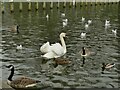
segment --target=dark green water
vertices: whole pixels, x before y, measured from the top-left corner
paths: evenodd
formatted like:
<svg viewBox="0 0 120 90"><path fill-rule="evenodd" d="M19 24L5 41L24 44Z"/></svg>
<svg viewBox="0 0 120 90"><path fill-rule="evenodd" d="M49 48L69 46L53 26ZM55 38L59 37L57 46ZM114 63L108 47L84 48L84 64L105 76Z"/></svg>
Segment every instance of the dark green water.
<svg viewBox="0 0 120 90"><path fill-rule="evenodd" d="M118 85L119 81L118 78L120 70L119 70L118 66L120 63L117 61L120 59L119 54L119 32L119 20L118 16L119 14L118 9L118 4L103 5L82 7L72 8L62 8L61 6L59 10L55 8L51 10L47 7L46 11L41 8L36 12L34 9L34 3L33 6L32 11L28 12L27 9L27 5L25 2L23 12L20 13L18 9L18 5L16 2L15 7L15 12L10 14L8 4L6 4L5 12L2 16L2 25L3 23L2 29L5 29L12 25L16 24L16 23L20 25L20 34L16 34L5 30L2 31L2 50L1 55L2 59L1 61L3 66L11 64L15 65L15 74L14 78L21 76L27 76L33 78L37 80L41 80L41 83L36 87L42 87L46 86L67 88L71 87L86 88L96 88L94 87L103 88L117 88L120 86ZM71 60L71 64L65 65L59 65L55 68L53 64L51 64L52 60L45 61L41 56L40 47L44 42L48 41L52 43L60 42L59 35L62 32L66 32L68 37L65 40L67 47L67 52L65 56ZM97 54L90 56L86 58L84 66L82 68L82 58L78 53L84 45L86 47ZM101 70L102 62L109 63L116 63L115 67L108 70L105 70L105 74L101 74ZM82 16L86 18L85 24L90 18L92 20L92 24L90 25L88 30L84 30L84 25L81 21ZM9 74L7 68L3 67L2 72L2 79L6 81ZM68 18L68 25L65 27L62 26L62 20L61 13L65 13L67 15L63 18ZM104 24L106 19L111 21L111 27L105 30ZM118 29L117 38L113 35L111 30L115 28ZM82 32L86 32L86 39L81 39L80 34ZM20 45L19 44L23 45L23 49L16 51L16 45ZM49 19L47 21L46 17L47 13L49 15Z"/></svg>

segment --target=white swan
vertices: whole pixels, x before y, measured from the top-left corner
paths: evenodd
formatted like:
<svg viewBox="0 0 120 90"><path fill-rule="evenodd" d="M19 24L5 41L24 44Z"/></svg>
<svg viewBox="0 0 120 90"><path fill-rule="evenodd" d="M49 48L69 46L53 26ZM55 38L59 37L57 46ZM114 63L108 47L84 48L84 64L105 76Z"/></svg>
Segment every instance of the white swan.
<svg viewBox="0 0 120 90"><path fill-rule="evenodd" d="M47 58L47 59L56 58L63 56L68 51L66 50L66 45L64 40L64 38L62 38L66 36L66 33L62 33L60 35L61 44L59 43L52 44L50 45L49 42L46 43L43 46L41 46L40 50L42 53L45 53L44 55L42 55L42 57ZM61 45L62 44L62 45Z"/></svg>

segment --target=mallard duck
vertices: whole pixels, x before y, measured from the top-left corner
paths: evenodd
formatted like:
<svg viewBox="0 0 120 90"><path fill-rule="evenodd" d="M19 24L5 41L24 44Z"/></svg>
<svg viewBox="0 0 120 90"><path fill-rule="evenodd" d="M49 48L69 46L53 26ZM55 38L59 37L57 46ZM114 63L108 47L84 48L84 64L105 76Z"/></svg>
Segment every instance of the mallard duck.
<svg viewBox="0 0 120 90"><path fill-rule="evenodd" d="M26 88L35 86L39 81L37 81L27 77L21 77L14 80L12 80L12 78L14 74L14 66L12 65L7 65L9 66L5 66L11 70L11 72L9 76L7 81L8 85L9 85L13 88Z"/></svg>
<svg viewBox="0 0 120 90"><path fill-rule="evenodd" d="M106 63L102 63L102 72L103 74L105 69L109 69L115 66L115 64L113 63L109 64L111 63L104 64Z"/></svg>
<svg viewBox="0 0 120 90"><path fill-rule="evenodd" d="M71 62L69 59L65 58L55 58L54 60L56 64L61 65L66 64L70 64Z"/></svg>

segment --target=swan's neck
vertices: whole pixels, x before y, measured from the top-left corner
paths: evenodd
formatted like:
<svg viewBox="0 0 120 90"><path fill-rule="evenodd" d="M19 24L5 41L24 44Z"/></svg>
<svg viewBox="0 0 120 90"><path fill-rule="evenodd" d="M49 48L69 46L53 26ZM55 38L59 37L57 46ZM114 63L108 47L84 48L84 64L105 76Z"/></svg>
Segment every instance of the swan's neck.
<svg viewBox="0 0 120 90"><path fill-rule="evenodd" d="M11 70L11 72L8 78L9 81L12 81L12 78L14 74L14 66Z"/></svg>
<svg viewBox="0 0 120 90"><path fill-rule="evenodd" d="M66 53L66 45L63 37L61 35L60 37L61 43L64 49L64 53Z"/></svg>

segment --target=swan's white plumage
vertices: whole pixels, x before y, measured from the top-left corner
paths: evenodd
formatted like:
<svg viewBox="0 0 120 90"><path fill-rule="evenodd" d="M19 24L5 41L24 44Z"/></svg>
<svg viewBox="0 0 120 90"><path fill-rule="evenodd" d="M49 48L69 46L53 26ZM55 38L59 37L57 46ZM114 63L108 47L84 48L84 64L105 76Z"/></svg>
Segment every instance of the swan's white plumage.
<svg viewBox="0 0 120 90"><path fill-rule="evenodd" d="M62 47L60 43L54 43L56 44L52 44L51 48L54 53L60 56L65 55L63 54L67 52L64 52L64 48Z"/></svg>
<svg viewBox="0 0 120 90"><path fill-rule="evenodd" d="M46 53L52 50L50 48L50 44L51 43L47 42L45 43L41 46L40 50L42 53Z"/></svg>
<svg viewBox="0 0 120 90"><path fill-rule="evenodd" d="M51 44L50 46L49 42L48 42L44 44L42 45L44 46L41 46L40 50L42 53L46 53L45 54L41 56L48 59L55 58L57 58L63 56L66 52L66 47L65 42L63 38L63 36L64 38L66 34L65 33L61 33L60 36L61 44L59 43Z"/></svg>

